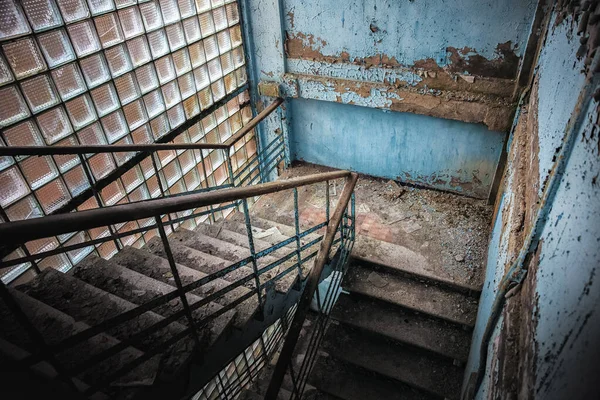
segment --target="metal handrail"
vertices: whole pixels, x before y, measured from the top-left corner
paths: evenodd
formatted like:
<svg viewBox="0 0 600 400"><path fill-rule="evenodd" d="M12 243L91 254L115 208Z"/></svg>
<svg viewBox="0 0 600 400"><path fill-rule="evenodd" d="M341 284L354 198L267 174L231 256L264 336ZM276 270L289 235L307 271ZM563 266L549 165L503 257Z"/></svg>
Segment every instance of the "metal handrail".
<svg viewBox="0 0 600 400"><path fill-rule="evenodd" d="M270 182L251 186L220 189L209 192L183 195L176 197L162 198L95 209L66 214L58 214L33 219L10 222L0 224L0 242L4 244L19 244L24 242L57 235L94 228L163 215L200 207L229 202L321 182L347 177L352 174L348 171L335 171L304 176L281 181Z"/></svg>
<svg viewBox="0 0 600 400"><path fill-rule="evenodd" d="M318 254L307 280L306 286L298 303L297 309L281 351L265 396L265 400L276 400L286 372L287 367L290 362L312 299L318 286L321 274L328 259L330 250L335 238L336 232L353 193L358 177L357 173L351 173L347 175L347 180L339 199L334 212L328 224L325 236L321 243Z"/></svg>
<svg viewBox="0 0 600 400"><path fill-rule="evenodd" d="M267 107L255 117L251 121L223 143L164 143L142 144L108 145L48 146L10 146L8 147L0 146L0 156L35 156L58 155L83 155L92 153L96 154L101 153L130 152L153 152L171 150L210 149L228 149L235 144L243 137L247 134L284 102L283 98L277 98L274 102Z"/></svg>

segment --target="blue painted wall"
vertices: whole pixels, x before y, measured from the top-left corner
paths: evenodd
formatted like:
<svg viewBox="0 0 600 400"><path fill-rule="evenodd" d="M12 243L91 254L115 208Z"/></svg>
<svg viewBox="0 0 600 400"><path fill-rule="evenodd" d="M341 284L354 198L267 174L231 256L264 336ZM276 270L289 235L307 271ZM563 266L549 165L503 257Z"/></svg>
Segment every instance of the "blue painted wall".
<svg viewBox="0 0 600 400"><path fill-rule="evenodd" d="M466 190L470 194L485 197L495 171L504 134L487 130L486 126L407 113L391 112L330 102L301 99L292 99L291 104L291 152L294 159L367 173L382 177L424 183L440 188L458 191ZM471 185L477 180L479 185ZM452 177L458 180L451 182Z"/></svg>

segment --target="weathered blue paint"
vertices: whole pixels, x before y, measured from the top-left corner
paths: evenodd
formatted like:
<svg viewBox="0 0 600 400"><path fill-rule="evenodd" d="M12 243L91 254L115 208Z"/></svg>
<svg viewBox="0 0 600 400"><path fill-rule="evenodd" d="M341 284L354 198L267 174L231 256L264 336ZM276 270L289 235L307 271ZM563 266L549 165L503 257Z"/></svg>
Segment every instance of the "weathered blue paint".
<svg viewBox="0 0 600 400"><path fill-rule="evenodd" d="M496 50L499 43L512 42L517 54L525 46L537 0L494 0L490 1L456 0L451 3L428 1L366 0L283 0L287 18L285 28L291 35L298 33L309 36L304 42L326 56L337 56L346 51L352 60L356 58L366 58L377 55L385 55L403 65L411 66L417 61L431 58L441 66L449 64L447 47L468 48L489 59L498 58Z"/></svg>
<svg viewBox="0 0 600 400"><path fill-rule="evenodd" d="M408 182L414 182L479 197L486 197L500 153L504 134L487 130L485 126L406 113L391 112L328 102L299 99L293 99L291 103L293 117L292 122L291 150L294 158L310 162Z"/></svg>

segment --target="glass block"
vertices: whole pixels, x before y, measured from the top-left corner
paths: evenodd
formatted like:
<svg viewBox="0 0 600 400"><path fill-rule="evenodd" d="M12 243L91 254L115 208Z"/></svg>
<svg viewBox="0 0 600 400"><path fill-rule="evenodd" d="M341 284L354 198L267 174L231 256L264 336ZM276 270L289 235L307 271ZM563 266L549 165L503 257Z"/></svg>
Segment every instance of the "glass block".
<svg viewBox="0 0 600 400"><path fill-rule="evenodd" d="M155 66L159 81L161 85L172 80L176 77L175 69L170 55L161 58L155 61Z"/></svg>
<svg viewBox="0 0 600 400"><path fill-rule="evenodd" d="M186 118L189 119L199 114L200 110L199 102L198 101L197 96L193 96L183 101L183 105L185 113Z"/></svg>
<svg viewBox="0 0 600 400"><path fill-rule="evenodd" d="M7 129L3 132L8 146L44 146L45 143L35 123L31 119ZM23 158L22 156L17 158Z"/></svg>
<svg viewBox="0 0 600 400"><path fill-rule="evenodd" d="M208 70L206 65L202 66L193 70L196 87L199 90L203 89L209 86L210 82L210 80Z"/></svg>
<svg viewBox="0 0 600 400"><path fill-rule="evenodd" d="M75 55L66 31L61 29L44 33L37 36L40 48L48 64L48 66L52 68L65 63L75 60Z"/></svg>
<svg viewBox="0 0 600 400"><path fill-rule="evenodd" d="M198 98L200 102L201 107L203 110L209 107L213 104L213 101L211 92L210 87L199 91L198 96Z"/></svg>
<svg viewBox="0 0 600 400"><path fill-rule="evenodd" d="M240 86L244 85L247 81L247 76L245 68L237 68L235 72L239 87Z"/></svg>
<svg viewBox="0 0 600 400"><path fill-rule="evenodd" d="M146 93L159 87L158 78L156 74L155 69L153 64L148 64L136 69L135 72L139 87L142 93Z"/></svg>
<svg viewBox="0 0 600 400"><path fill-rule="evenodd" d="M228 116L227 109L226 107L220 107L212 114L215 116L217 124L220 124L227 119Z"/></svg>
<svg viewBox="0 0 600 400"><path fill-rule="evenodd" d="M101 44L103 48L106 48L124 41L124 37L118 17L116 13L110 13L95 18L94 21Z"/></svg>
<svg viewBox="0 0 600 400"><path fill-rule="evenodd" d="M52 144L59 140L64 138L73 132L65 111L62 107L56 107L39 115L36 118L39 127L47 143Z"/></svg>
<svg viewBox="0 0 600 400"><path fill-rule="evenodd" d="M98 53L80 61L80 65L82 69L85 80L89 88L95 87L109 80L110 78L110 72L107 64L103 54L102 53Z"/></svg>
<svg viewBox="0 0 600 400"><path fill-rule="evenodd" d="M188 134L190 138L190 142L193 143L197 143L204 135L203 128L201 122L198 122L190 127L187 131Z"/></svg>
<svg viewBox="0 0 600 400"><path fill-rule="evenodd" d="M163 26L163 21L161 15L160 10L156 1L151 1L144 3L140 4L139 7L144 25L147 32L157 29Z"/></svg>
<svg viewBox="0 0 600 400"><path fill-rule="evenodd" d="M205 38L215 33L215 25L213 19L212 13L211 12L207 12L200 15L199 19L202 35Z"/></svg>
<svg viewBox="0 0 600 400"><path fill-rule="evenodd" d="M73 264L76 264L83 259L88 255L94 250L93 246L86 247L70 251L66 253ZM90 240L89 236L84 232L79 232L66 242L65 245L72 245L82 243Z"/></svg>
<svg viewBox="0 0 600 400"><path fill-rule="evenodd" d="M166 186L170 187L172 185L183 176L179 165L177 161L173 161L167 165L161 170L163 178L167 184Z"/></svg>
<svg viewBox="0 0 600 400"><path fill-rule="evenodd" d="M164 23L166 25L176 22L180 20L179 8L176 0L159 0L160 8L161 9Z"/></svg>
<svg viewBox="0 0 600 400"><path fill-rule="evenodd" d="M108 114L113 111L117 110L120 106L118 98L117 93L112 83L108 83L97 88L91 91L92 98L98 114L101 117Z"/></svg>
<svg viewBox="0 0 600 400"><path fill-rule="evenodd" d="M186 41L191 44L201 39L201 35L200 26L197 17L194 16L183 21L183 28Z"/></svg>
<svg viewBox="0 0 600 400"><path fill-rule="evenodd" d="M133 5L137 3L137 0L115 0L115 4L117 8L121 8L129 6L129 5Z"/></svg>
<svg viewBox="0 0 600 400"><path fill-rule="evenodd" d="M237 80L235 74L236 73L230 73L223 78L224 83L226 92L229 94L233 92L237 89Z"/></svg>
<svg viewBox="0 0 600 400"><path fill-rule="evenodd" d="M29 157L19 162L24 176L32 189L36 189L58 176L58 170L55 165L53 159L49 156L41 156L39 157Z"/></svg>
<svg viewBox="0 0 600 400"><path fill-rule="evenodd" d="M217 57L218 57L219 53L218 44L217 40L216 35L207 38L203 41L206 58L207 60L211 60Z"/></svg>
<svg viewBox="0 0 600 400"><path fill-rule="evenodd" d="M85 0L57 0L58 6L61 12L63 19L68 23L83 19L89 17L90 13L87 4Z"/></svg>
<svg viewBox="0 0 600 400"><path fill-rule="evenodd" d="M172 54L173 64L174 62L175 70L178 77L190 71L192 67L189 55L187 49L182 49Z"/></svg>
<svg viewBox="0 0 600 400"><path fill-rule="evenodd" d="M145 108L143 104L142 98L123 107L123 111L130 130L133 130L139 127L148 121L148 116L146 115Z"/></svg>
<svg viewBox="0 0 600 400"><path fill-rule="evenodd" d="M169 122L170 125L172 129L174 129L179 126L185 122L185 113L182 104L177 104L177 105L167 111Z"/></svg>
<svg viewBox="0 0 600 400"><path fill-rule="evenodd" d="M78 166L72 169L63 175L64 180L70 192L73 197L77 196L90 187L87 177L82 166Z"/></svg>
<svg viewBox="0 0 600 400"><path fill-rule="evenodd" d="M106 186L106 187L100 191L101 197L104 202L104 204L108 206L116 204L118 202L126 196L125 190L119 179Z"/></svg>
<svg viewBox="0 0 600 400"><path fill-rule="evenodd" d="M72 267L72 265L68 258L65 254L59 254L52 256L48 257L38 263L39 268L42 270L52 268L64 273L68 272Z"/></svg>
<svg viewBox="0 0 600 400"><path fill-rule="evenodd" d="M127 46L132 63L135 68L143 64L147 63L152 59L150 51L147 40L145 36L141 36L136 38L132 39L127 42Z"/></svg>
<svg viewBox="0 0 600 400"><path fill-rule="evenodd" d="M198 13L201 13L207 11L211 9L211 4L210 0L197 0L195 1L196 5L196 8Z"/></svg>
<svg viewBox="0 0 600 400"><path fill-rule="evenodd" d="M30 27L23 12L15 0L10 1L4 1L0 2L0 40L9 39L18 36L30 33L31 32Z"/></svg>
<svg viewBox="0 0 600 400"><path fill-rule="evenodd" d="M37 198L46 214L49 214L58 209L69 201L71 197L67 188L62 179L58 178L42 187L35 192Z"/></svg>
<svg viewBox="0 0 600 400"><path fill-rule="evenodd" d="M224 121L224 122L219 125L218 130L221 143L222 142L226 142L226 141L232 134L231 127L227 120Z"/></svg>
<svg viewBox="0 0 600 400"><path fill-rule="evenodd" d="M178 86L176 81L172 81L161 87L162 92L166 107L170 108L181 101L181 97L180 95Z"/></svg>
<svg viewBox="0 0 600 400"><path fill-rule="evenodd" d="M37 113L43 110L51 107L59 103L59 99L52 85L51 80L48 75L40 75L22 82L21 87L26 100L29 105L32 112Z"/></svg>
<svg viewBox="0 0 600 400"><path fill-rule="evenodd" d="M241 29L239 25L236 25L229 30L232 43L232 47L237 47L241 45L242 43L242 36Z"/></svg>
<svg viewBox="0 0 600 400"><path fill-rule="evenodd" d="M208 62L208 69L211 82L214 82L222 77L223 75L222 67L219 58L218 58Z"/></svg>
<svg viewBox="0 0 600 400"><path fill-rule="evenodd" d="M206 117L202 119L202 124L204 129L204 133L207 134L217 126L216 118L215 117L213 112Z"/></svg>
<svg viewBox="0 0 600 400"><path fill-rule="evenodd" d="M228 26L228 22L225 7L220 7L218 8L217 8L212 11L213 15L213 19L216 31L220 31L226 29Z"/></svg>
<svg viewBox="0 0 600 400"><path fill-rule="evenodd" d="M26 38L17 40L13 42L9 42L2 45L6 58L9 63L16 78L19 79L36 74L42 71L46 70L46 65L40 52L36 44L30 36Z"/></svg>
<svg viewBox="0 0 600 400"><path fill-rule="evenodd" d="M53 157L56 164L60 171L64 173L66 171L79 164L81 159L76 155L55 155ZM57 146L75 146L79 145L79 143L74 135L72 135L60 141L55 144Z"/></svg>
<svg viewBox="0 0 600 400"><path fill-rule="evenodd" d="M181 18L185 18L196 15L196 10L194 2L194 0L178 0L177 2Z"/></svg>
<svg viewBox="0 0 600 400"><path fill-rule="evenodd" d="M164 113L152 120L150 124L153 135L156 140L163 136L169 132L169 123L167 117L168 116Z"/></svg>
<svg viewBox="0 0 600 400"><path fill-rule="evenodd" d="M182 76L178 79L178 83L182 99L186 99L196 93L196 88L194 82L194 77L192 72Z"/></svg>
<svg viewBox="0 0 600 400"><path fill-rule="evenodd" d="M175 51L185 46L186 44L185 38L183 30L181 23L176 23L165 28L167 35L168 41L171 51Z"/></svg>
<svg viewBox="0 0 600 400"><path fill-rule="evenodd" d="M0 192L0 204L3 208L26 195L30 191L24 179L16 166L14 166L1 172L0 173L0 187L4 188Z"/></svg>
<svg viewBox="0 0 600 400"><path fill-rule="evenodd" d="M62 19L54 2L50 0L21 0L21 3L27 17L35 32L59 26L62 24Z"/></svg>
<svg viewBox="0 0 600 400"><path fill-rule="evenodd" d="M206 64L206 55L204 52L204 44L200 41L189 46L188 49L190 53L190 59L192 63L192 68L196 68L202 65Z"/></svg>
<svg viewBox="0 0 600 400"><path fill-rule="evenodd" d="M101 122L106 136L109 142L109 143L113 143L127 134L128 132L127 124L122 112L120 110L102 118Z"/></svg>
<svg viewBox="0 0 600 400"><path fill-rule="evenodd" d="M128 104L130 102L140 97L141 94L134 73L129 73L118 78L114 81L118 95L122 105Z"/></svg>
<svg viewBox="0 0 600 400"><path fill-rule="evenodd" d="M29 195L6 209L6 213L8 217L9 221L15 221L36 218L40 217L44 215L42 210L34 196Z"/></svg>
<svg viewBox="0 0 600 400"><path fill-rule="evenodd" d="M73 46L78 57L82 57L91 54L100 50L100 43L97 36L95 28L90 20L86 20L69 26L67 27L71 40Z"/></svg>
<svg viewBox="0 0 600 400"><path fill-rule="evenodd" d="M220 32L217 34L217 40L220 52L222 54L230 50L231 50L232 46L229 30L225 30Z"/></svg>
<svg viewBox="0 0 600 400"><path fill-rule="evenodd" d="M115 152L114 157L116 161L118 166L120 166L135 156L136 152ZM117 145L124 145L133 144L133 143L129 135L128 135L123 138L114 144Z"/></svg>
<svg viewBox="0 0 600 400"><path fill-rule="evenodd" d="M144 96L144 102L149 118L153 118L161 113L165 110L165 105L161 93L158 89L151 92Z"/></svg>
<svg viewBox="0 0 600 400"><path fill-rule="evenodd" d="M186 186L189 191L197 189L200 185L200 177L196 169L194 169L190 171L184 176L184 181Z"/></svg>
<svg viewBox="0 0 600 400"><path fill-rule="evenodd" d="M148 40L150 48L151 53L154 59L156 59L168 53L169 53L169 48L167 38L164 29L159 30L155 31L148 34Z"/></svg>
<svg viewBox="0 0 600 400"><path fill-rule="evenodd" d="M92 14L93 15L97 15L111 11L115 9L115 5L113 1L114 0L88 0L90 10Z"/></svg>
<svg viewBox="0 0 600 400"><path fill-rule="evenodd" d="M0 88L0 127L6 126L28 117L30 113L24 100L19 90L14 86L7 86L9 87Z"/></svg>
<svg viewBox="0 0 600 400"><path fill-rule="evenodd" d="M220 62L222 70L222 75L225 75L230 73L234 71L235 68L231 52L224 54L220 57Z"/></svg>
<svg viewBox="0 0 600 400"><path fill-rule="evenodd" d="M244 65L245 61L245 59L242 47L237 47L231 52L233 60L234 66L236 68L238 68Z"/></svg>
<svg viewBox="0 0 600 400"><path fill-rule="evenodd" d="M142 19L138 7L130 7L128 8L119 10L118 13L124 35L126 39L129 39L144 33L144 27Z"/></svg>
<svg viewBox="0 0 600 400"><path fill-rule="evenodd" d="M109 259L113 256L118 252L118 250L114 243L111 241L109 241L102 244L97 247L97 250L100 256L101 257L105 259Z"/></svg>
<svg viewBox="0 0 600 400"><path fill-rule="evenodd" d="M137 144L145 144L152 143L153 141L152 135L149 124L146 124L142 126L133 131L131 134L133 142Z"/></svg>
<svg viewBox="0 0 600 400"><path fill-rule="evenodd" d="M127 193L129 193L142 183L144 181L144 177L141 170L139 166L135 166L135 167L124 173L121 178Z"/></svg>
<svg viewBox="0 0 600 400"><path fill-rule="evenodd" d="M236 2L226 5L226 9L227 19L230 26L234 25L240 22L239 13L237 4Z"/></svg>
<svg viewBox="0 0 600 400"><path fill-rule="evenodd" d="M77 132L77 136L82 145L103 145L108 143L99 122L94 123Z"/></svg>
<svg viewBox="0 0 600 400"><path fill-rule="evenodd" d="M124 45L118 45L109 49L105 50L105 54L112 76L116 77L128 72L132 69L132 65Z"/></svg>
<svg viewBox="0 0 600 400"><path fill-rule="evenodd" d="M143 184L133 190L129 195L130 202L136 202L146 200L150 198L150 195L146 186L146 185ZM143 175L142 178L143 180Z"/></svg>
<svg viewBox="0 0 600 400"><path fill-rule="evenodd" d="M105 177L116 168L112 155L107 153L103 153L92 156L93 157L89 158L88 163L93 175L97 180L101 179Z"/></svg>
<svg viewBox="0 0 600 400"><path fill-rule="evenodd" d="M97 117L91 100L88 94L85 94L66 103L66 108L68 113L74 129L79 129L89 124L97 119Z"/></svg>
<svg viewBox="0 0 600 400"><path fill-rule="evenodd" d="M15 79L14 78L10 69L5 59L0 54L0 85L11 82Z"/></svg>
<svg viewBox="0 0 600 400"><path fill-rule="evenodd" d="M153 163L151 158L150 156L145 158L141 161L139 165L142 170L143 175L144 173L144 178L147 179L154 175L155 171L153 167Z"/></svg>

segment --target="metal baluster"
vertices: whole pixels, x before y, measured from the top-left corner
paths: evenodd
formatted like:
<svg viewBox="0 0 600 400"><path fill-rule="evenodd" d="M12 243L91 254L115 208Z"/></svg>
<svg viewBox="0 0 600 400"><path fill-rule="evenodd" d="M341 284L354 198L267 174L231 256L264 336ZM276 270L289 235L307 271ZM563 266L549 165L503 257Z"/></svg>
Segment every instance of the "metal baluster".
<svg viewBox="0 0 600 400"><path fill-rule="evenodd" d="M326 181L326 219L327 223L329 223L330 215L330 182L328 181Z"/></svg>
<svg viewBox="0 0 600 400"><path fill-rule="evenodd" d="M79 158L83 168L94 197L96 200L98 205L101 209L103 203L97 189L95 185L96 181L92 174L91 170L84 155L80 153ZM116 237L115 232L112 226L108 225L107 227L109 231L110 237L112 238L117 250L122 250L122 245L119 239Z"/></svg>
<svg viewBox="0 0 600 400"><path fill-rule="evenodd" d="M58 374L58 378L67 384L72 389L77 392L79 392L79 390L71 378L66 374L66 370L61 365L56 358L45 341L42 334L35 327L23 311L18 303L14 298L5 285L0 280L0 297L15 316L17 320L25 329L33 341L39 348L39 350L48 361L51 366L55 369Z"/></svg>
<svg viewBox="0 0 600 400"><path fill-rule="evenodd" d="M220 373L217 374L218 386L222 387L221 388L221 396L223 396L222 398L226 400L229 400L229 395L228 397L227 392L224 384L220 375Z"/></svg>
<svg viewBox="0 0 600 400"><path fill-rule="evenodd" d="M293 189L294 195L294 202L295 224L296 251L298 268L298 272L300 281L304 279L303 277L302 270L301 246L300 235L299 216L298 193L297 187Z"/></svg>
<svg viewBox="0 0 600 400"><path fill-rule="evenodd" d="M204 157L203 150L200 150L200 154L202 165L202 169L206 184L208 190L209 186L208 176L206 172L206 168L205 159ZM216 219L214 214L214 210L212 205L210 205L209 208L211 213L210 216L212 219L212 223L216 222Z"/></svg>
<svg viewBox="0 0 600 400"><path fill-rule="evenodd" d="M192 335L198 349L201 348L200 340L198 337L198 332L195 321L188 303L186 295L183 291L183 287L176 265L168 240L160 215L156 215L155 218L156 224L163 244L164 250L168 260L171 271L176 284L178 294L183 305L186 316L194 334Z"/></svg>
<svg viewBox="0 0 600 400"><path fill-rule="evenodd" d="M263 305L260 285L260 281L258 272L258 268L255 249L253 239L252 227L251 226L248 206L247 199L243 198L242 201L243 208L247 233L252 260L252 264L254 273L255 282L259 304L259 308L262 314L263 310ZM261 338L262 341L262 335Z"/></svg>

